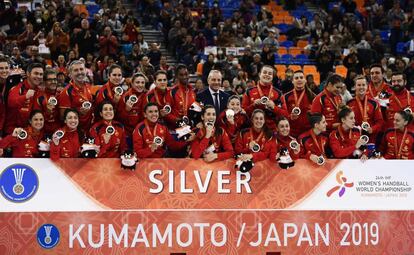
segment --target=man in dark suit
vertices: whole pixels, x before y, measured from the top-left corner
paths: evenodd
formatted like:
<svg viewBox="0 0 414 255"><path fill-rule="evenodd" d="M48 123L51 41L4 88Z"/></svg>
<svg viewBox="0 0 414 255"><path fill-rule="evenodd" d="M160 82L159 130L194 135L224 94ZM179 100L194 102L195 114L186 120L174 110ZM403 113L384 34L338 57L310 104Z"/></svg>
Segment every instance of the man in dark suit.
<svg viewBox="0 0 414 255"><path fill-rule="evenodd" d="M217 116L219 116L221 112L225 110L227 107L228 98L231 96L225 92L220 90L222 83L222 75L220 71L216 70L211 70L208 76L207 82L208 80L209 87L197 94L196 102L197 101L206 105L212 105L215 107Z"/></svg>

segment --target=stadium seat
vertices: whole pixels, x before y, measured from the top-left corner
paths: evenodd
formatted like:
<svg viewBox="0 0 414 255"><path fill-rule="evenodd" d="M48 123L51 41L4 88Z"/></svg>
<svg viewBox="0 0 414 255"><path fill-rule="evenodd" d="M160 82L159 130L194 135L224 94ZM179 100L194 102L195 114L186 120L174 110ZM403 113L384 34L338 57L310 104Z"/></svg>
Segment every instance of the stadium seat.
<svg viewBox="0 0 414 255"><path fill-rule="evenodd" d="M283 42L287 40L287 36L285 35L280 35L278 39L279 42Z"/></svg>
<svg viewBox="0 0 414 255"><path fill-rule="evenodd" d="M302 67L299 65L289 65L289 67L288 68L294 71L294 72L300 70L302 70Z"/></svg>
<svg viewBox="0 0 414 255"><path fill-rule="evenodd" d="M396 52L399 54L403 54L405 51L405 43L403 42L399 42L396 47Z"/></svg>
<svg viewBox="0 0 414 255"><path fill-rule="evenodd" d="M284 34L288 32L287 31L291 28L288 24L282 23L281 24L277 24L276 26L280 31L280 32Z"/></svg>
<svg viewBox="0 0 414 255"><path fill-rule="evenodd" d="M388 30L383 30L381 31L380 32L380 36L383 42L388 42L389 40L390 35L390 31Z"/></svg>
<svg viewBox="0 0 414 255"><path fill-rule="evenodd" d="M345 66L341 65L337 65L335 68L335 73L342 76L344 78L348 77L347 76L348 69Z"/></svg>
<svg viewBox="0 0 414 255"><path fill-rule="evenodd" d="M297 57L297 56L302 54L302 49L301 49L297 47L290 47L289 50L289 54L293 55L296 59ZM307 57L306 58L307 60Z"/></svg>
<svg viewBox="0 0 414 255"><path fill-rule="evenodd" d="M288 53L288 52L287 48L283 47L279 47L278 52L279 55L281 56Z"/></svg>
<svg viewBox="0 0 414 255"><path fill-rule="evenodd" d="M296 46L300 48L304 48L305 47L309 44L307 40L300 40L298 41Z"/></svg>
<svg viewBox="0 0 414 255"><path fill-rule="evenodd" d="M276 67L278 77L282 79L285 79L285 74L287 67L284 65L275 65L275 69Z"/></svg>
<svg viewBox="0 0 414 255"><path fill-rule="evenodd" d="M281 42L280 45L284 47L289 48L293 46L295 44L291 41L287 40L288 41Z"/></svg>
<svg viewBox="0 0 414 255"><path fill-rule="evenodd" d="M316 73L317 71L317 70L316 66L312 65L305 65L303 66L303 70L306 76L306 74Z"/></svg>

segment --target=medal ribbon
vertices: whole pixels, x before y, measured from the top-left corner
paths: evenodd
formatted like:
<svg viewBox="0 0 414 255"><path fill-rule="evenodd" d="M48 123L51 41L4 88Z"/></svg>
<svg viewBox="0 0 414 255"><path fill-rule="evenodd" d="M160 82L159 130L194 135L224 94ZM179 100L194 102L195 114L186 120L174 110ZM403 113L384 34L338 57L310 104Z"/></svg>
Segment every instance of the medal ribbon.
<svg viewBox="0 0 414 255"><path fill-rule="evenodd" d="M398 105L401 110L403 107L400 100L399 100L395 94L393 94L392 97L394 98ZM407 95L407 106L410 107L411 107L411 99L409 91L408 90L406 91Z"/></svg>
<svg viewBox="0 0 414 255"><path fill-rule="evenodd" d="M399 159L401 158L401 154L405 138L407 134L407 127L405 127L403 136L401 142L400 146L398 146L397 130L394 131L395 139L394 143L395 147L395 154L398 160Z"/></svg>
<svg viewBox="0 0 414 255"><path fill-rule="evenodd" d="M261 88L261 84L260 81L257 87L260 98L262 98L264 96L263 92ZM273 95L273 92L271 84L269 87L270 87L269 93L267 97L269 98L270 101Z"/></svg>
<svg viewBox="0 0 414 255"><path fill-rule="evenodd" d="M326 95L328 99L334 106L338 111L338 103L336 99L337 98L332 99L328 92L325 90L324 89L324 94Z"/></svg>
<svg viewBox="0 0 414 255"><path fill-rule="evenodd" d="M323 145L322 144L321 142L320 144L313 130L311 130L311 136L319 151L322 152L323 156L325 153L325 149Z"/></svg>
<svg viewBox="0 0 414 255"><path fill-rule="evenodd" d="M305 94L305 90L303 90L298 100L296 89L293 90L293 91L295 103L295 107L300 107L300 104Z"/></svg>
<svg viewBox="0 0 414 255"><path fill-rule="evenodd" d="M364 107L362 107L362 105L358 96L356 96L356 100L362 117L362 121L365 122L366 122L368 117L367 114L367 96L365 95L364 103Z"/></svg>
<svg viewBox="0 0 414 255"><path fill-rule="evenodd" d="M155 135L156 137L156 132L158 125L158 123L156 123L154 128L153 131L151 131L150 126L147 120L147 119L144 120L145 124L145 127L147 131L151 136L152 134L152 140L154 140Z"/></svg>

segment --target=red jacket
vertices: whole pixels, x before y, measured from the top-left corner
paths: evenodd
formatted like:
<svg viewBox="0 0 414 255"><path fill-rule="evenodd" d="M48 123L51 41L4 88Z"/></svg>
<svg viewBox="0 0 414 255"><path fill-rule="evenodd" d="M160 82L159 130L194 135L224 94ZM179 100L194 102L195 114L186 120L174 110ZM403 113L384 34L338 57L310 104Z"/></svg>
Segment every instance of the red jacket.
<svg viewBox="0 0 414 255"><path fill-rule="evenodd" d="M394 118L394 114L399 111L403 110L407 107L410 107L413 112L414 110L414 96L410 94L409 90L403 89L400 93L393 92L390 98L389 99L389 104L386 110L386 123L385 128L391 128L395 125L393 124ZM411 123L410 128L411 130L412 124L412 123Z"/></svg>
<svg viewBox="0 0 414 255"><path fill-rule="evenodd" d="M52 96L56 98L57 98L56 94L55 93L43 92L44 93L39 93L34 101L33 105L33 109L41 110L43 112L44 116L44 130L46 134L51 134L57 129L61 126L61 124L59 114L59 103L51 110L47 109L48 101Z"/></svg>
<svg viewBox="0 0 414 255"><path fill-rule="evenodd" d="M341 124L336 130L334 130L330 133L329 140L330 147L332 151L335 158L353 158L353 152L357 149L355 146L361 135L361 131L357 128L353 128L346 132L345 132L343 128Z"/></svg>
<svg viewBox="0 0 414 255"><path fill-rule="evenodd" d="M113 103L114 107L115 110L117 106L119 104L115 102L114 99L115 92L114 91L115 85L108 81L108 82L101 87L98 91L96 95L95 104L97 106L102 102L105 100L107 100Z"/></svg>
<svg viewBox="0 0 414 255"><path fill-rule="evenodd" d="M116 37L117 36L112 35L108 38L107 36L100 36L99 40L100 56L104 56L109 55L115 56L117 54L118 48L118 41Z"/></svg>
<svg viewBox="0 0 414 255"><path fill-rule="evenodd" d="M6 111L5 106L6 108L5 97L6 84L5 82L3 83L4 84L0 83L0 137L2 136L4 125L5 120L6 116Z"/></svg>
<svg viewBox="0 0 414 255"><path fill-rule="evenodd" d="M239 133L243 128L247 128L249 125L249 120L248 116L244 113L240 112L234 115L234 125L228 122L226 115L226 111L223 111L220 115L218 119L219 126L224 129L229 136L233 144L234 144L236 140L239 135Z"/></svg>
<svg viewBox="0 0 414 255"><path fill-rule="evenodd" d="M11 134L16 127L23 127L27 126L30 114L32 110L33 106L36 97L37 91L34 96L26 100L26 94L29 89L32 89L30 85L26 79L23 82L11 88L9 92L8 99L6 120L4 129L7 134ZM32 88L35 90L37 90L36 88Z"/></svg>
<svg viewBox="0 0 414 255"><path fill-rule="evenodd" d="M406 129L403 132L394 128L390 128L385 132L383 142L381 146L380 150L383 154L383 157L387 159L414 159L414 132L410 131Z"/></svg>
<svg viewBox="0 0 414 255"><path fill-rule="evenodd" d="M226 132L221 128L218 129L221 131L215 130L215 134L211 137L209 139L205 137L205 132L204 127L203 129L199 129L197 133L196 132L196 137L193 141L191 145L191 154L193 158L197 159L201 157L204 152L210 145L214 145L215 149L215 153L217 153L218 157L216 160L217 161L228 159L234 157L234 151L230 140Z"/></svg>
<svg viewBox="0 0 414 255"><path fill-rule="evenodd" d="M382 83L377 89L371 81L368 85L368 90L367 92L370 98L378 98L380 93L383 92L388 92L386 93L392 94L393 92L389 85L384 81Z"/></svg>
<svg viewBox="0 0 414 255"><path fill-rule="evenodd" d="M125 125L125 129L128 135L132 135L132 134L138 123L142 121L144 119L143 114L143 100L145 96L145 93L138 94L135 90L131 89L130 89L125 93L123 94L118 104L117 119L118 120ZM135 95L138 99L137 103L135 103L130 111L126 111L126 103L130 97L131 95Z"/></svg>
<svg viewBox="0 0 414 255"><path fill-rule="evenodd" d="M339 122L338 119L338 108L342 101L341 97L339 95L335 96L331 93L329 92L325 89L315 97L312 103L311 110L312 113L322 113L325 117L328 125L327 126L327 130L328 132L333 130L333 124Z"/></svg>
<svg viewBox="0 0 414 255"><path fill-rule="evenodd" d="M300 147L300 151L297 155L290 147L290 143L292 140L296 140L297 139L289 135L287 136L282 136L278 134L276 136L277 142L279 146L280 150L282 148L287 148L292 159L295 160L301 157L301 154L304 148ZM298 141L297 141L298 143L300 142Z"/></svg>
<svg viewBox="0 0 414 255"><path fill-rule="evenodd" d="M308 119L307 114L311 109L312 102L309 99L306 93L305 89L302 91L298 91L294 89L282 96L282 100L283 106L288 114L289 121L291 129L290 132L292 136L298 137L302 133L310 129L311 127ZM294 107L300 107L301 113L297 119L293 120L291 113Z"/></svg>
<svg viewBox="0 0 414 255"><path fill-rule="evenodd" d="M109 122L102 120L93 125L90 130L90 136L95 139L95 144L101 147L100 149L98 157L105 158L113 158L120 157L120 154L127 149L126 139L125 135L124 126L120 123L116 121ZM115 128L115 133L111 137L107 145L104 140L104 135L106 132L106 128L110 125Z"/></svg>
<svg viewBox="0 0 414 255"><path fill-rule="evenodd" d="M139 158L162 158L166 151L166 145L170 150L176 151L184 149L187 143L182 141L176 141L169 132L166 126L160 123L155 124L145 120L138 124L133 133L133 138L134 150ZM158 147L159 148L152 153L150 146L153 143L155 135L159 137L164 141L162 146Z"/></svg>
<svg viewBox="0 0 414 255"><path fill-rule="evenodd" d="M326 155L327 150L329 141L328 142L328 137L329 136L324 133L317 135L314 133L313 129L311 129L306 132L302 134L299 136L299 140L303 149L303 157L309 159L311 154L314 154L318 156L322 155Z"/></svg>
<svg viewBox="0 0 414 255"><path fill-rule="evenodd" d="M84 115L80 114L79 117L80 127L85 131L89 130L93 119L93 95L90 88L90 84L85 84L81 87L79 87L72 82L60 93L58 100L59 104L59 108L63 109L70 108L75 108L79 113L83 102L88 101L92 103L92 108Z"/></svg>
<svg viewBox="0 0 414 255"><path fill-rule="evenodd" d="M181 84L178 84L168 90L168 94L166 97L166 102L170 105L172 110L170 114L167 115L163 118L167 121L169 128L175 128L177 120L183 117L188 115L188 111L190 107L196 100L196 95L194 90L191 85L185 86Z"/></svg>
<svg viewBox="0 0 414 255"><path fill-rule="evenodd" d="M352 110L355 114L355 126L361 126L362 122L368 122L372 129L372 133L370 136L370 141L375 142L377 134L382 130L384 123L383 117L381 111L381 107L377 101L365 95L365 97L361 100L357 97L350 100L347 104Z"/></svg>
<svg viewBox="0 0 414 255"><path fill-rule="evenodd" d="M53 161L54 160L61 158L75 158L79 157L80 153L80 148L81 144L80 144L78 131L76 130L69 131L67 127L66 126L60 129L64 131L64 135L60 140L58 145L55 145L53 141L51 141L50 146L50 157Z"/></svg>
<svg viewBox="0 0 414 255"><path fill-rule="evenodd" d="M4 149L9 147L12 148L14 158L26 158L31 157L29 158L37 157L39 152L38 150L38 146L44 135L43 131L35 133L34 132L31 126L25 129L28 134L26 139L22 140L18 138L11 135L6 136L4 139L0 140L0 148Z"/></svg>
<svg viewBox="0 0 414 255"><path fill-rule="evenodd" d="M236 154L253 154L253 162L257 162L262 161L269 158L273 155L273 161L275 161L275 157L278 150L276 142L274 138L272 137L267 138L264 132L258 133L252 128L243 129L238 136L236 140L235 149ZM260 147L260 152L254 152L250 149L249 145L251 141L255 141Z"/></svg>
<svg viewBox="0 0 414 255"><path fill-rule="evenodd" d="M288 115L287 111L282 107L282 103L281 98L282 95L280 91L276 90L272 85L264 85L259 82L257 87L249 88L243 96L242 103L242 107L246 112L249 117L255 109L261 109L265 111L266 115L266 125L272 130L276 130L276 126L275 121L276 117L283 116L287 117ZM268 97L268 99L274 101L275 105L274 109L270 111L266 109L265 105L261 104L255 105L254 101L263 97L264 96Z"/></svg>

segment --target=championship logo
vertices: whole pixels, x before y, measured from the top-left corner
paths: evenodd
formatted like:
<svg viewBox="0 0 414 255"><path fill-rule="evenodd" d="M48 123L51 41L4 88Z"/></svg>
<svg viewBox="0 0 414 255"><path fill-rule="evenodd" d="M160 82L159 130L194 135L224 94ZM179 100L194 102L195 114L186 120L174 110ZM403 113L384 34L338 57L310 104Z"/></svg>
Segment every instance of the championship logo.
<svg viewBox="0 0 414 255"><path fill-rule="evenodd" d="M42 247L46 249L50 249L54 247L59 243L60 239L60 235L59 231L57 227L51 224L44 224L38 229L37 234L37 238L38 244Z"/></svg>
<svg viewBox="0 0 414 255"><path fill-rule="evenodd" d="M353 182L347 182L347 178L344 176L343 175L343 171L339 171L336 175L336 181L339 184L333 187L326 193L327 197L329 197L334 193L339 190L339 194L338 192L339 197L341 197L344 195L347 188L351 188L355 185L354 184Z"/></svg>
<svg viewBox="0 0 414 255"><path fill-rule="evenodd" d="M8 201L19 203L24 202L30 199L34 196L37 191L38 187L38 177L35 171L30 167L26 165L22 164L16 164L8 167L1 173L0 178L0 192Z"/></svg>

